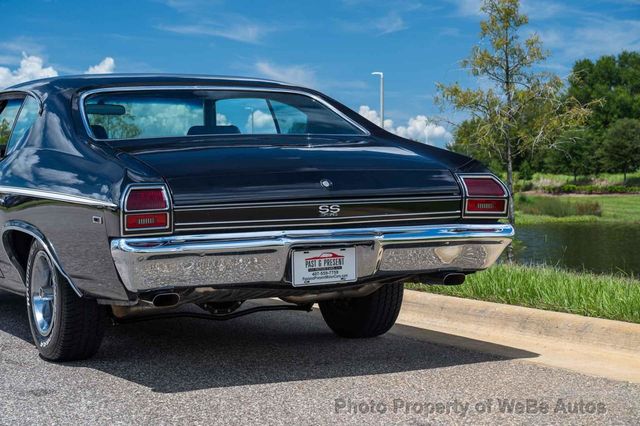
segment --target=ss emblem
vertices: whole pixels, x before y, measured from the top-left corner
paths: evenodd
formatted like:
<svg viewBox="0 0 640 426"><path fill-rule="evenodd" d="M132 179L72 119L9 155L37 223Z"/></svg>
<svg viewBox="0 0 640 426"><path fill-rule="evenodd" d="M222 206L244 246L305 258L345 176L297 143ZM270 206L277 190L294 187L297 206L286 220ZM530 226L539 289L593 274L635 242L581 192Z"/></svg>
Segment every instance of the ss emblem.
<svg viewBox="0 0 640 426"><path fill-rule="evenodd" d="M320 205L319 208L319 212L320 216L336 216L339 214L340 210L340 205L334 204L332 205Z"/></svg>

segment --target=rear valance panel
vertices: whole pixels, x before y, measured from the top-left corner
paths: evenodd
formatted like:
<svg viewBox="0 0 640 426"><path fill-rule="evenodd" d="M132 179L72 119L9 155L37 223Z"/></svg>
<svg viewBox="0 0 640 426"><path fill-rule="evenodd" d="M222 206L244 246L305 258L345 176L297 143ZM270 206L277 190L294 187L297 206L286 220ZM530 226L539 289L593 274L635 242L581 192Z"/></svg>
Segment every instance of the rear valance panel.
<svg viewBox="0 0 640 426"><path fill-rule="evenodd" d="M447 219L458 219L461 215L461 198L456 196L442 197L417 197L321 200L300 202L264 202L214 205L205 207L186 207L175 209L176 231L247 229L268 228L272 229L352 224L356 226L360 224L372 224L392 226L397 222L410 223Z"/></svg>

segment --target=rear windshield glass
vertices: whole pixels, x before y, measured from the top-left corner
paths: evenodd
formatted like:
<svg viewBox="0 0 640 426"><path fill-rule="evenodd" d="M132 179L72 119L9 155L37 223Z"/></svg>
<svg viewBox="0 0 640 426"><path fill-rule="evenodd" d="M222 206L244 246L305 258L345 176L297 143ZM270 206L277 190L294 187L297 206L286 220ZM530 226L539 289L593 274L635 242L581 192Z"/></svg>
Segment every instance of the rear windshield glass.
<svg viewBox="0 0 640 426"><path fill-rule="evenodd" d="M363 131L323 103L309 96L298 94L275 92L204 90L164 90L166 91L109 92L92 95L85 100L84 111L91 132L96 139L139 139L207 135L303 135L307 134L328 135L362 135Z"/></svg>

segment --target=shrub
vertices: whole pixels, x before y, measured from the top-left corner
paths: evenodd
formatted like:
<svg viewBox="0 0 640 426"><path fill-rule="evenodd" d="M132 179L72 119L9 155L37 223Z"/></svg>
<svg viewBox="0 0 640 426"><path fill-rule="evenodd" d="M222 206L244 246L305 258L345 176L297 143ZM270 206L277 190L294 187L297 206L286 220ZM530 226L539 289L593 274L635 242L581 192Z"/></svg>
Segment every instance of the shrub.
<svg viewBox="0 0 640 426"><path fill-rule="evenodd" d="M520 195L517 200L517 209L522 213L534 215L543 215L555 217L580 216L584 215L595 216L602 216L602 208L598 202L584 201L586 202L573 202L551 197L528 197L524 195Z"/></svg>
<svg viewBox="0 0 640 426"><path fill-rule="evenodd" d="M575 214L580 216L587 215L598 216L602 216L602 208L598 202L590 202L577 202L572 204L575 208Z"/></svg>
<svg viewBox="0 0 640 426"><path fill-rule="evenodd" d="M559 194L575 193L582 194L612 194L635 193L640 193L640 187L636 186L632 186L612 185L608 186L590 185L580 185L567 184L560 186L544 186L542 189L543 192L556 195Z"/></svg>

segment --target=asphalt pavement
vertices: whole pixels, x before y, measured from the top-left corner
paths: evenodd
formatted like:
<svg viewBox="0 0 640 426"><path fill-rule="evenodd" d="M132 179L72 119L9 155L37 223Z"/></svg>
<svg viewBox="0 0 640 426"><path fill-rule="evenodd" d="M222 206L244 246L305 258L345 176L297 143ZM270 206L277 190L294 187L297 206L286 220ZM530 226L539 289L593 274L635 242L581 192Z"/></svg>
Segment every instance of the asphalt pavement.
<svg viewBox="0 0 640 426"><path fill-rule="evenodd" d="M225 322L211 322L193 319L175 319L109 327L99 355L88 361L56 365L40 359L31 341L23 298L0 292L0 424L241 424L248 423L289 424L365 423L380 424L496 424L638 424L640 420L640 385L582 375L527 362L536 355L521 350L506 358L429 342L429 335L399 324L384 337L365 340L338 339L328 330L318 313L288 312L260 313Z"/></svg>

